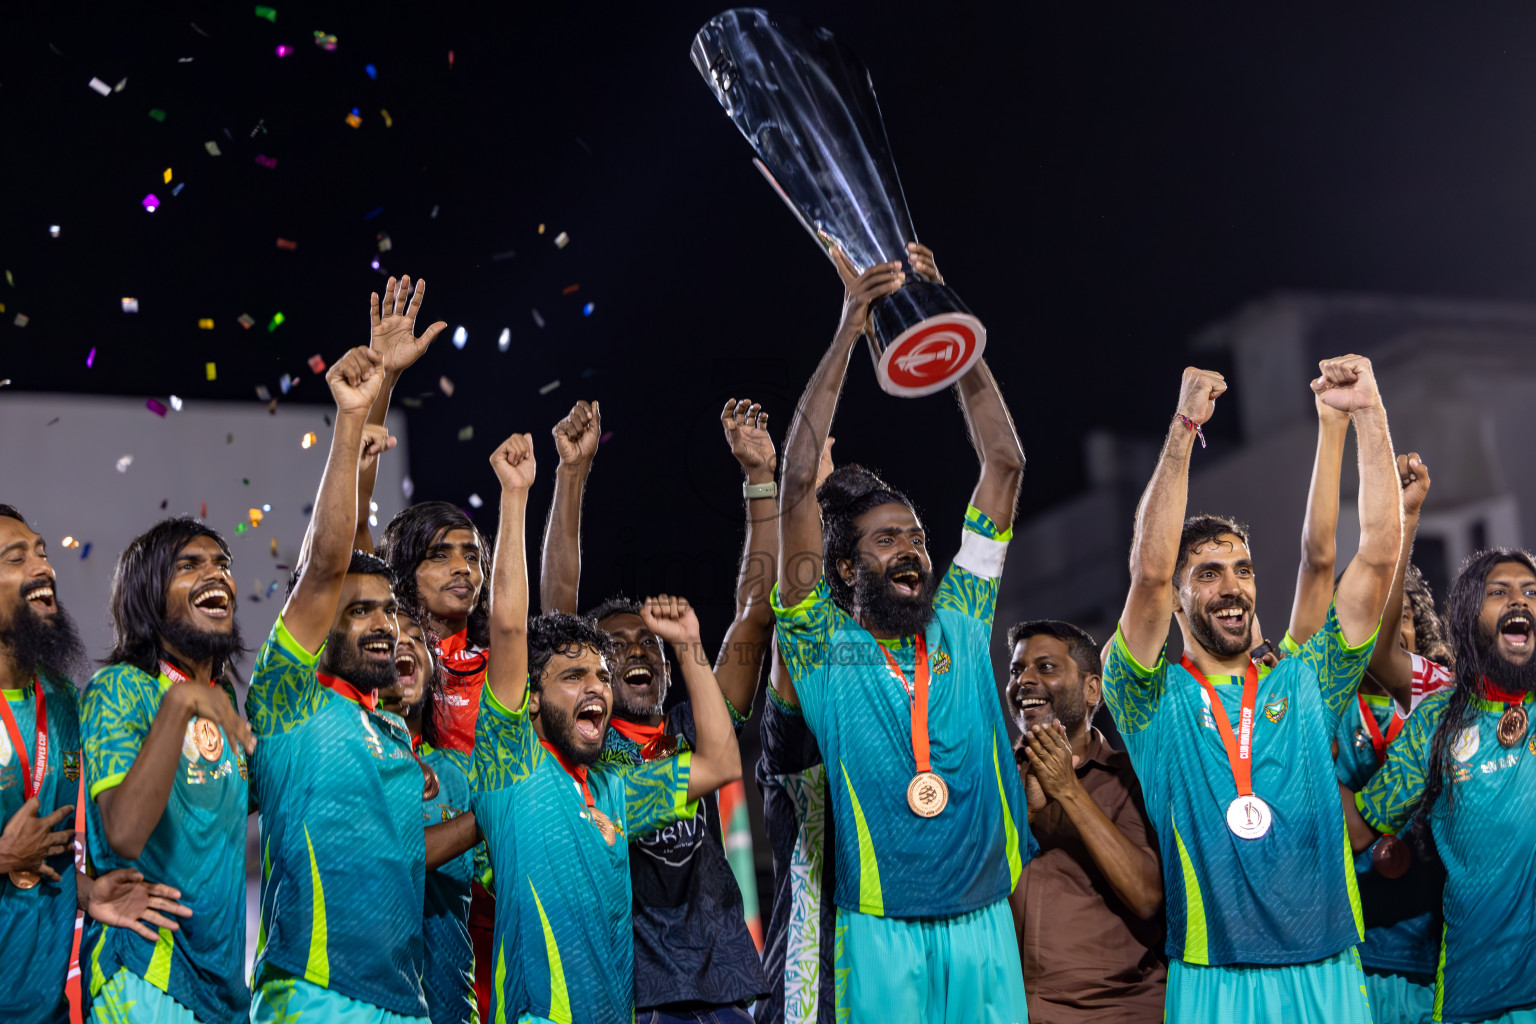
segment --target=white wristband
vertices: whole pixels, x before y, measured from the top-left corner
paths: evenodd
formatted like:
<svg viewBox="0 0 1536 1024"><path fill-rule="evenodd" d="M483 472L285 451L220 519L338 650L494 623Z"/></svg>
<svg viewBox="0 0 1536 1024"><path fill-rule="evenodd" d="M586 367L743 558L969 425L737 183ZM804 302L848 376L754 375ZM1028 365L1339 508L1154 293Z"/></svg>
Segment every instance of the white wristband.
<svg viewBox="0 0 1536 1024"><path fill-rule="evenodd" d="M776 482L770 481L756 484L748 483L743 485L743 494L746 499L771 499L776 497L778 492Z"/></svg>

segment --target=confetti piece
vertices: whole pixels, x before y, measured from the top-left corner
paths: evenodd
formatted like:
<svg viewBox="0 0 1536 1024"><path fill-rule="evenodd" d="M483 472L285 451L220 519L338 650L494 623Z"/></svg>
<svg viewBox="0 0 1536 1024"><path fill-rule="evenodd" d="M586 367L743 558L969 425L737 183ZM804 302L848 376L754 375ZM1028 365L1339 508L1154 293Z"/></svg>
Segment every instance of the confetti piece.
<svg viewBox="0 0 1536 1024"><path fill-rule="evenodd" d="M502 352L508 351L510 344L510 328L504 328L498 339L498 350Z"/></svg>
<svg viewBox="0 0 1536 1024"><path fill-rule="evenodd" d="M447 56L450 69L452 69L454 62L454 50L449 50Z"/></svg>
<svg viewBox="0 0 1536 1024"><path fill-rule="evenodd" d="M472 440L474 433L474 429L472 425L468 425L458 430L458 440L461 442Z"/></svg>
<svg viewBox="0 0 1536 1024"><path fill-rule="evenodd" d="M288 394L293 384L293 380L289 374L284 374L279 381L282 394Z"/></svg>
<svg viewBox="0 0 1536 1024"><path fill-rule="evenodd" d="M206 330L210 330L214 329L214 321L210 318L202 318L198 320L198 328Z"/></svg>
<svg viewBox="0 0 1536 1024"><path fill-rule="evenodd" d="M28 323L30 318L26 315L17 312L13 321L14 325L18 327L25 327ZM94 354L94 349L92 351Z"/></svg>
<svg viewBox="0 0 1536 1024"><path fill-rule="evenodd" d="M56 238L60 237L61 229L59 225L50 225L49 232L52 237Z"/></svg>
<svg viewBox="0 0 1536 1024"><path fill-rule="evenodd" d="M165 111L158 108L154 108L149 111L149 116L162 124L166 119L167 115Z"/></svg>
<svg viewBox="0 0 1536 1024"><path fill-rule="evenodd" d="M88 542L82 545L80 557L83 560L89 556L92 544Z"/></svg>
<svg viewBox="0 0 1536 1024"><path fill-rule="evenodd" d="M274 331L285 322L285 315L281 312L276 312L269 323L267 328L270 334Z"/></svg>
<svg viewBox="0 0 1536 1024"><path fill-rule="evenodd" d="M243 314L236 319L245 329L249 329L253 326L255 321L247 314Z"/></svg>
<svg viewBox="0 0 1536 1024"><path fill-rule="evenodd" d="M455 331L452 337L452 342L455 348L461 350L467 345L467 331L465 327L461 325Z"/></svg>
<svg viewBox="0 0 1536 1024"><path fill-rule="evenodd" d="M264 513L260 508L250 508L248 511L248 517L251 528L258 527L262 521Z"/></svg>
<svg viewBox="0 0 1536 1024"><path fill-rule="evenodd" d="M390 251L392 248L392 238L386 233L380 233L376 235L377 249L381 252Z"/></svg>
<svg viewBox="0 0 1536 1024"><path fill-rule="evenodd" d="M87 357L86 364L88 368L92 368L97 349L93 346L89 352Z"/></svg>
<svg viewBox="0 0 1536 1024"><path fill-rule="evenodd" d="M532 317L536 325L542 329L545 325L545 320L536 308L532 310Z"/></svg>
<svg viewBox="0 0 1536 1024"><path fill-rule="evenodd" d="M206 379L213 382L216 378L216 364L213 362L207 362L205 365L205 369Z"/></svg>
<svg viewBox="0 0 1536 1024"><path fill-rule="evenodd" d="M557 248L562 249L568 245L570 240L568 234L563 231L554 238L554 243Z"/></svg>
<svg viewBox="0 0 1536 1024"><path fill-rule="evenodd" d="M135 313L139 312L139 304L137 299L132 297L124 297L120 300L123 313Z"/></svg>
<svg viewBox="0 0 1536 1024"><path fill-rule="evenodd" d="M562 295L567 295L572 294L578 291L580 286L578 282L577 284L572 284L567 286L562 289Z"/></svg>
<svg viewBox="0 0 1536 1024"><path fill-rule="evenodd" d="M61 417L55 417L46 424L46 426L50 427L61 421Z"/></svg>
<svg viewBox="0 0 1536 1024"><path fill-rule="evenodd" d="M117 93L123 91L127 84L128 80L126 77L114 85L112 92Z"/></svg>
<svg viewBox="0 0 1536 1024"><path fill-rule="evenodd" d="M406 476L402 481L402 491L404 496L408 501L413 497L414 491L414 484L410 477Z"/></svg>
<svg viewBox="0 0 1536 1024"><path fill-rule="evenodd" d="M82 543L71 536L65 536L61 542L61 546L72 549L80 547Z"/></svg>
<svg viewBox="0 0 1536 1024"><path fill-rule="evenodd" d="M183 407L183 400L174 394L169 396L169 400L171 407L174 411L181 411Z"/></svg>
<svg viewBox="0 0 1536 1024"><path fill-rule="evenodd" d="M172 189L172 195L175 196L179 195L185 186L185 182L180 182Z"/></svg>
<svg viewBox="0 0 1536 1024"><path fill-rule="evenodd" d="M482 498L476 493L472 493L468 498L468 502L471 507L477 509L482 507L484 503Z"/></svg>
<svg viewBox="0 0 1536 1024"><path fill-rule="evenodd" d="M583 315L590 317L595 309L595 304L591 302L587 302L582 309Z"/></svg>
<svg viewBox="0 0 1536 1024"><path fill-rule="evenodd" d="M267 409L268 414L272 416L276 416L277 400L274 398L269 401Z"/></svg>
<svg viewBox="0 0 1536 1024"><path fill-rule="evenodd" d="M541 235L545 233L546 228L545 224L540 223L537 229L537 233Z"/></svg>
<svg viewBox="0 0 1536 1024"><path fill-rule="evenodd" d="M557 379L539 388L539 394L544 395L549 393L561 386L561 382Z"/></svg>
<svg viewBox="0 0 1536 1024"><path fill-rule="evenodd" d="M279 552L278 541L276 537L270 539L270 553L273 558L277 557ZM274 582L273 587L277 586Z"/></svg>
<svg viewBox="0 0 1536 1024"><path fill-rule="evenodd" d="M301 438L301 448L307 449L313 446L317 440L317 435L313 432L306 432Z"/></svg>
<svg viewBox="0 0 1536 1024"><path fill-rule="evenodd" d="M345 118L345 122L355 129L360 127L362 123L362 119L357 113L348 113Z"/></svg>
<svg viewBox="0 0 1536 1024"><path fill-rule="evenodd" d="M451 397L454 392L454 383L445 376L441 376L439 382L439 387L446 396Z"/></svg>
<svg viewBox="0 0 1536 1024"><path fill-rule="evenodd" d="M5 273L6 273L6 279L9 286L14 287L14 282L11 271L8 268Z"/></svg>
<svg viewBox="0 0 1536 1024"><path fill-rule="evenodd" d="M244 533L249 528L247 524L243 522L237 524L234 532L238 535Z"/></svg>
<svg viewBox="0 0 1536 1024"><path fill-rule="evenodd" d="M216 157L221 155L221 151L216 141L210 140L204 143L205 149L210 155Z"/></svg>
<svg viewBox="0 0 1536 1024"><path fill-rule="evenodd" d="M285 44L279 44L275 49L276 56L279 58L284 58L294 52L292 48Z"/></svg>
<svg viewBox="0 0 1536 1024"><path fill-rule="evenodd" d="M401 399L402 404L407 408L417 409L422 407L422 403L421 399L412 396L408 396Z"/></svg>
<svg viewBox="0 0 1536 1024"><path fill-rule="evenodd" d="M116 470L120 473L125 473L134 460L133 454L125 454L116 461Z"/></svg>
<svg viewBox="0 0 1536 1024"><path fill-rule="evenodd" d="M266 402L270 402L272 398L269 388L264 385L256 385L255 392L259 400Z"/></svg>
<svg viewBox="0 0 1536 1024"><path fill-rule="evenodd" d="M334 34L329 34L319 30L315 30L313 34L315 44L328 52L334 52L337 48L338 40Z"/></svg>
<svg viewBox="0 0 1536 1024"><path fill-rule="evenodd" d="M599 444L606 443L613 435L613 431L606 431L599 437Z"/></svg>
<svg viewBox="0 0 1536 1024"><path fill-rule="evenodd" d="M95 77L93 77L88 84L91 89L103 96L108 96L111 92L111 88L106 83Z"/></svg>
<svg viewBox="0 0 1536 1024"><path fill-rule="evenodd" d="M393 122L392 118L387 110L381 108L380 112L385 122L387 128L392 127Z"/></svg>
<svg viewBox="0 0 1536 1024"><path fill-rule="evenodd" d="M279 581L273 581L267 588L265 594L266 598L271 598L280 586ZM275 554L276 539L273 538L274 550L274 556Z"/></svg>
<svg viewBox="0 0 1536 1024"><path fill-rule="evenodd" d="M263 18L275 24L277 11L271 7L257 5L255 8L255 15L259 18Z"/></svg>
<svg viewBox="0 0 1536 1024"><path fill-rule="evenodd" d="M441 206L435 203L432 209L429 214L430 218L435 219L438 215Z"/></svg>
<svg viewBox="0 0 1536 1024"><path fill-rule="evenodd" d="M162 418L166 416L168 411L167 407L156 399L148 399L146 402L146 408L153 413Z"/></svg>
<svg viewBox="0 0 1536 1024"><path fill-rule="evenodd" d="M8 378L4 379L0 379L0 387L8 386L12 384L12 380Z"/></svg>
<svg viewBox="0 0 1536 1024"><path fill-rule="evenodd" d="M266 134L267 130L265 126L264 119L259 119L256 125L250 130L250 137L254 139L257 134ZM232 138L229 134L228 129L225 129L226 135Z"/></svg>
<svg viewBox="0 0 1536 1024"><path fill-rule="evenodd" d="M372 64L366 64L364 70L365 72L370 79L376 80L377 76L377 68Z"/></svg>
<svg viewBox="0 0 1536 1024"><path fill-rule="evenodd" d="M509 249L498 253L492 254L492 260L497 262L515 258L517 251Z"/></svg>
<svg viewBox="0 0 1536 1024"><path fill-rule="evenodd" d="M168 184L172 181L173 177L172 169L168 167L163 171L163 183Z"/></svg>
<svg viewBox="0 0 1536 1024"><path fill-rule="evenodd" d="M276 241L277 248L289 251L294 251L297 247L297 243L284 238L279 237Z"/></svg>
<svg viewBox="0 0 1536 1024"><path fill-rule="evenodd" d="M275 169L277 162L276 158L271 158L259 153L255 158L255 162L269 169Z"/></svg>
<svg viewBox="0 0 1536 1024"><path fill-rule="evenodd" d="M324 372L326 368L326 363L320 354L314 354L308 360L308 367L316 374L320 374Z"/></svg>
<svg viewBox="0 0 1536 1024"><path fill-rule="evenodd" d="M153 213L157 208L159 204L159 200L155 194L151 193L145 196L141 202L147 211Z"/></svg>

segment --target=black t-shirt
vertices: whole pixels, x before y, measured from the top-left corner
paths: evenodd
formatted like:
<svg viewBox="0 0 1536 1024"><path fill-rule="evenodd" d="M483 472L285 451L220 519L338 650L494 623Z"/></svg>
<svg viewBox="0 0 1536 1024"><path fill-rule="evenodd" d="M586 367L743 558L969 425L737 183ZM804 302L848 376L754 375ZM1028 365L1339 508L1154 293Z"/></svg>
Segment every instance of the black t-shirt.
<svg viewBox="0 0 1536 1024"><path fill-rule="evenodd" d="M746 926L742 896L725 854L717 797L713 793L701 801L696 815L633 839L630 845L634 947L634 1000L638 1010L683 1003L744 1004L762 996L768 990L756 946ZM666 734L680 737L688 750L696 748L696 732L690 703L682 701L667 714ZM641 763L640 747L612 728L602 758Z"/></svg>

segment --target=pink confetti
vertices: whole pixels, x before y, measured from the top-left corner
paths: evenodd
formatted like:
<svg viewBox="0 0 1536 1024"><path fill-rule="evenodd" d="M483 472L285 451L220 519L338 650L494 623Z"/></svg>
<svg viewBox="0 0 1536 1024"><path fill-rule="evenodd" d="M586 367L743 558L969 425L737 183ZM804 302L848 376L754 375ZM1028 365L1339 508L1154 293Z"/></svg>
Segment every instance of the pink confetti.
<svg viewBox="0 0 1536 1024"><path fill-rule="evenodd" d="M167 407L157 400L149 398L146 402L146 408L150 411L163 418L167 416Z"/></svg>
<svg viewBox="0 0 1536 1024"><path fill-rule="evenodd" d="M296 250L297 246L296 242L281 237L276 240L277 248L290 251Z"/></svg>
<svg viewBox="0 0 1536 1024"><path fill-rule="evenodd" d="M276 48L276 56L280 58L286 57L294 52L291 47L280 43Z"/></svg>
<svg viewBox="0 0 1536 1024"><path fill-rule="evenodd" d="M159 201L155 194L151 193L145 196L141 202L147 211L152 213L158 208Z"/></svg>
<svg viewBox="0 0 1536 1024"><path fill-rule="evenodd" d="M613 435L613 431L606 431L599 437L599 444L606 443Z"/></svg>
<svg viewBox="0 0 1536 1024"><path fill-rule="evenodd" d="M454 61L454 51L449 49L448 54L448 62L450 69L453 67Z"/></svg>
<svg viewBox="0 0 1536 1024"><path fill-rule="evenodd" d="M271 158L259 153L255 158L255 162L269 169L275 169L277 162L276 158Z"/></svg>
<svg viewBox="0 0 1536 1024"><path fill-rule="evenodd" d="M87 368L92 368L97 349L94 346L89 353L86 362Z"/></svg>
<svg viewBox="0 0 1536 1024"><path fill-rule="evenodd" d="M320 374L324 372L326 368L326 364L321 355L315 354L309 358L308 363L310 369L316 374Z"/></svg>

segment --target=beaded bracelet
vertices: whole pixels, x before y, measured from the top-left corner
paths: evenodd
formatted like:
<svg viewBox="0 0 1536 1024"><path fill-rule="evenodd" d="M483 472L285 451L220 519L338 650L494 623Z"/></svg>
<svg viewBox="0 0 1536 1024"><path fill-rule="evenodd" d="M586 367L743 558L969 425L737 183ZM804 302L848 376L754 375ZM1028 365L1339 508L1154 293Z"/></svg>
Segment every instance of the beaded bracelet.
<svg viewBox="0 0 1536 1024"><path fill-rule="evenodd" d="M1188 428L1194 431L1199 439L1203 450L1206 446L1206 442L1200 425L1188 417L1182 414L1178 414L1178 419Z"/></svg>

